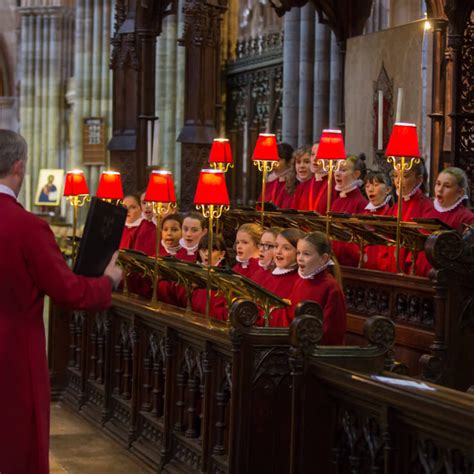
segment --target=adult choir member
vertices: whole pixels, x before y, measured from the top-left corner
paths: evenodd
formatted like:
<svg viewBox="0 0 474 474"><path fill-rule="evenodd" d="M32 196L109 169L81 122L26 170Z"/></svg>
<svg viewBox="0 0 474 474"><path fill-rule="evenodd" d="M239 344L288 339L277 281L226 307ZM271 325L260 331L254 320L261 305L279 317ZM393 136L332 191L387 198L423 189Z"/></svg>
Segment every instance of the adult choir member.
<svg viewBox="0 0 474 474"><path fill-rule="evenodd" d="M1 382L0 399L0 473L5 474L48 474L48 469L50 391L43 316L44 295L49 295L54 303L65 307L86 310L104 310L111 305L111 291L120 281L122 273L116 263L117 253L111 260L102 277L88 278L76 275L67 266L56 244L54 236L46 222L28 212L16 201L26 172L27 148L25 140L13 131L0 130L0 207L3 221L0 227L0 378Z"/></svg>

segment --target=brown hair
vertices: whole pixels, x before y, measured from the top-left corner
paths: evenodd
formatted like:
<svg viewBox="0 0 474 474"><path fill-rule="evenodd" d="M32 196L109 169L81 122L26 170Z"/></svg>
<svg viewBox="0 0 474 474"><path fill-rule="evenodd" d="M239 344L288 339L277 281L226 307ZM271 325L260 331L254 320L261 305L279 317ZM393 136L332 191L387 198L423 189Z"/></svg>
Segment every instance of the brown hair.
<svg viewBox="0 0 474 474"><path fill-rule="evenodd" d="M347 162L351 162L353 165L355 171L359 171L360 173L359 179L364 180L367 172L367 169L365 163L366 157L364 153L362 153L357 156L353 155L348 156L346 160Z"/></svg>
<svg viewBox="0 0 474 474"><path fill-rule="evenodd" d="M140 207L141 209L141 200L139 195L132 193L134 194L128 194L124 196L124 200L126 198L131 198L135 201L139 208Z"/></svg>
<svg viewBox="0 0 474 474"><path fill-rule="evenodd" d="M454 177L457 185L464 190L466 196L469 198L469 183L467 175L463 169L456 167L448 167L444 169L438 174L446 173Z"/></svg>
<svg viewBox="0 0 474 474"><path fill-rule="evenodd" d="M221 234L217 234L213 236L212 246L212 250L224 251L224 257L222 262L225 266L229 266L227 247L226 247L224 239ZM206 234L202 236L199 242L198 246L197 261L201 261L199 250L208 250L209 234Z"/></svg>
<svg viewBox="0 0 474 474"><path fill-rule="evenodd" d="M262 237L264 233L270 233L275 237L279 234L285 229L281 227L272 226L274 227L272 227L263 229L262 235Z"/></svg>
<svg viewBox="0 0 474 474"><path fill-rule="evenodd" d="M342 289L342 281L340 269L339 265L334 254L333 253L331 243L330 241L324 233L317 231L306 235L302 240L304 240L308 242L315 247L316 251L321 255L325 254L329 255L329 257L335 264L328 267L328 271L333 275L337 282Z"/></svg>
<svg viewBox="0 0 474 474"><path fill-rule="evenodd" d="M178 214L177 213L175 214L169 214L161 220L161 228L163 228L164 223L170 220L173 220L179 223L180 228L182 227L182 223L183 221L182 217Z"/></svg>
<svg viewBox="0 0 474 474"><path fill-rule="evenodd" d="M246 223L244 224L243 224L239 227L238 232L244 232L248 234L253 242L257 247L259 243L263 232L262 228L259 224L255 223Z"/></svg>
<svg viewBox="0 0 474 474"><path fill-rule="evenodd" d="M200 213L195 211L191 211L183 215L183 223L186 218L188 218L199 221L202 229L206 229L207 227L207 219Z"/></svg>
<svg viewBox="0 0 474 474"><path fill-rule="evenodd" d="M293 160L296 162L297 159L307 154L310 155L311 155L312 145L305 145L297 149L293 152Z"/></svg>
<svg viewBox="0 0 474 474"><path fill-rule="evenodd" d="M299 229L297 228L288 228L283 230L277 235L280 235L288 241L292 246L296 248L298 240L303 239L305 235L305 233Z"/></svg>

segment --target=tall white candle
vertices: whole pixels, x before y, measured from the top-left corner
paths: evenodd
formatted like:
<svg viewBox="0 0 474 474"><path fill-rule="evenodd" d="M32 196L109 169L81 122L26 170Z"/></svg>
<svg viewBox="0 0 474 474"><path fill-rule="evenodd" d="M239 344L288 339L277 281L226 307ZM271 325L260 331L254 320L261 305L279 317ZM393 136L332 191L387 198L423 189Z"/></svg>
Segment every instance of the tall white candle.
<svg viewBox="0 0 474 474"><path fill-rule="evenodd" d="M382 151L383 147L383 94L382 90L378 90L378 134L377 149Z"/></svg>
<svg viewBox="0 0 474 474"><path fill-rule="evenodd" d="M401 120L401 113L403 98L403 88L399 88L398 91L397 101L396 114L396 122L400 122Z"/></svg>

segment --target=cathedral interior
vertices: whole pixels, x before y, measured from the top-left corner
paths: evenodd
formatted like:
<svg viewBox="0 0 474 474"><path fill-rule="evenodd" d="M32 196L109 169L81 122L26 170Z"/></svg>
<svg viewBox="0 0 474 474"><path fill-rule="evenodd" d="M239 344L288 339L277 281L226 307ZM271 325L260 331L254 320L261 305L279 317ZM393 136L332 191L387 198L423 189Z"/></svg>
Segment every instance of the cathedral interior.
<svg viewBox="0 0 474 474"><path fill-rule="evenodd" d="M231 212L221 218L224 228L243 224L255 207L261 192L261 175L250 159L260 133L271 133L295 149L318 142L324 129L342 130L347 156L365 154L367 169L390 170L385 152L395 123L416 123L420 153L427 169L427 192L432 198L437 175L447 167L465 170L474 196L474 1L463 0L2 0L0 7L0 128L19 131L28 143L27 172L19 200L27 210L44 216L56 230L72 226L72 210L64 198L54 207L43 206L38 191L51 171L82 169L92 195L104 169L120 171L125 194L145 192L151 170L171 171L180 211L190 211L201 168L205 168L214 138L228 137L234 160L226 176ZM347 310L346 346L322 346L321 308L302 304L289 328L257 327L260 313L254 301L271 301L249 285L239 293L232 278L224 275L216 290L239 296L228 300L228 320L209 325L168 304L152 305L124 290L115 294L110 312L67 312L51 303L47 312L48 353L53 401L60 400L154 472L183 473L447 473L474 473L474 227L463 232L432 232L425 247L432 270L428 277L341 267ZM165 262L159 270L181 281L189 277L197 286L202 278ZM290 216L273 218L289 220L297 227L305 220ZM142 265L131 257L124 260L124 268ZM85 222L87 206L79 210L79 223Z"/></svg>

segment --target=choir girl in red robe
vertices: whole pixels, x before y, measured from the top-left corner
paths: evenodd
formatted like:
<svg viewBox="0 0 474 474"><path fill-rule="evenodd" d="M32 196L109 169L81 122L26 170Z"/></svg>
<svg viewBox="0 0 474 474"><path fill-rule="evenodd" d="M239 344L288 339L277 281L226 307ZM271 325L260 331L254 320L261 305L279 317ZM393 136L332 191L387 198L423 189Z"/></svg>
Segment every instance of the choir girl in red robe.
<svg viewBox="0 0 474 474"><path fill-rule="evenodd" d="M278 153L279 161L273 172L268 177L265 192L265 202L271 202L280 207L282 200L288 199L287 192L285 188L286 183L285 176L291 171L293 148L288 143L280 143L278 146Z"/></svg>
<svg viewBox="0 0 474 474"><path fill-rule="evenodd" d="M314 177L313 171L311 163L312 147L308 145L302 147L295 151L294 158L296 177L298 183L293 197L292 208L299 210L310 210L311 207L309 203L310 186Z"/></svg>
<svg viewBox="0 0 474 474"><path fill-rule="evenodd" d="M236 257L237 263L234 265L233 270L251 279L255 273L259 268L258 261L259 251L258 246L262 233L262 229L258 224L252 223L247 223L240 226L237 233L235 243Z"/></svg>
<svg viewBox="0 0 474 474"><path fill-rule="evenodd" d="M434 208L429 211L425 216L429 218L437 218L454 229L460 232L464 231L464 224L469 225L474 223L474 213L465 206L469 201L468 193L469 189L468 179L466 174L462 169L454 167L450 167L445 169L439 174L435 184L435 191Z"/></svg>
<svg viewBox="0 0 474 474"><path fill-rule="evenodd" d="M258 246L259 250L259 255L258 262L259 268L252 277L253 281L265 287L265 281L269 278L274 267L274 252L276 237L283 229L278 227L271 227L263 232L260 242Z"/></svg>
<svg viewBox="0 0 474 474"><path fill-rule="evenodd" d="M228 310L225 297L219 294L215 291L211 291L210 310L210 316L215 319L226 321L228 314ZM211 257L212 259L211 266L227 266L226 246L223 237L216 234L213 238L213 248ZM191 305L193 311L204 314L206 313L207 288L197 288L192 292ZM198 245L198 261L207 267L208 262L208 235L206 234L201 239Z"/></svg>
<svg viewBox="0 0 474 474"><path fill-rule="evenodd" d="M433 210L433 205L431 201L425 194L426 169L422 158L419 163L414 164L410 171L404 171L402 186L402 221L407 222L411 221L416 218L425 218ZM411 253L402 247L400 253L401 270L407 273L411 273L412 261ZM389 271L396 272L397 268L394 248L389 248ZM394 186L398 196L398 184L401 171L395 170L393 177ZM391 214L396 217L398 210L398 202L392 206ZM415 274L420 275L425 272L420 272L415 269Z"/></svg>
<svg viewBox="0 0 474 474"><path fill-rule="evenodd" d="M365 191L369 201L364 210L364 214L385 216L391 214L391 205L393 200L392 191L392 183L389 175L380 171L370 171L366 177L365 182ZM372 245L366 247L363 263L363 268L373 269L383 271L387 271L388 265L388 247L384 245Z"/></svg>
<svg viewBox="0 0 474 474"><path fill-rule="evenodd" d="M179 242L182 248L176 256L181 260L195 262L197 258L198 247L199 247L201 238L207 233L206 221L202 214L197 212L190 212L184 216L182 228L182 237Z"/></svg>
<svg viewBox="0 0 474 474"><path fill-rule="evenodd" d="M331 212L337 213L356 214L363 214L368 203L367 199L362 194L360 187L363 183L366 171L365 160L365 155L362 154L358 157L354 156L350 156L340 164L339 170L335 172L335 188L338 193L338 197L331 203ZM359 265L360 255L359 247L355 244L336 241L333 244L333 250L340 264L355 267Z"/></svg>
<svg viewBox="0 0 474 474"><path fill-rule="evenodd" d="M346 331L346 309L345 298L341 286L338 266L332 254L331 245L325 234L318 232L314 232L299 240L297 246L298 278L294 285L291 296L292 304L292 315L297 304L302 301L309 300L315 301L320 304L323 311L323 335L321 345L343 345Z"/></svg>
<svg viewBox="0 0 474 474"><path fill-rule="evenodd" d="M143 219L147 221L152 222L156 225L156 218L154 214L153 207L151 203L145 200L145 198L146 192L143 192L140 197L141 208L142 214Z"/></svg>
<svg viewBox="0 0 474 474"><path fill-rule="evenodd" d="M126 249L133 248L135 238L139 227L143 220L141 213L140 199L134 195L126 195L123 200L123 205L127 210L127 216L120 244L120 249Z"/></svg>
<svg viewBox="0 0 474 474"><path fill-rule="evenodd" d="M298 240L304 237L304 233L300 230L295 228L290 228L284 230L277 235L275 242L274 258L275 266L270 277L264 283L264 287L281 298L291 300L293 287L298 278L296 257L297 245ZM285 309L279 309L272 312L270 319L270 326L275 327L284 327L288 326L290 320L289 315L289 311Z"/></svg>

